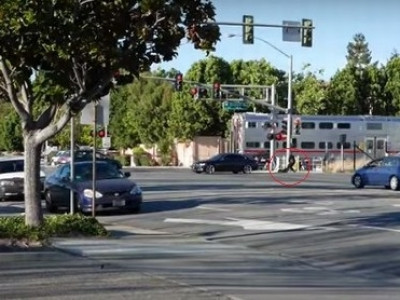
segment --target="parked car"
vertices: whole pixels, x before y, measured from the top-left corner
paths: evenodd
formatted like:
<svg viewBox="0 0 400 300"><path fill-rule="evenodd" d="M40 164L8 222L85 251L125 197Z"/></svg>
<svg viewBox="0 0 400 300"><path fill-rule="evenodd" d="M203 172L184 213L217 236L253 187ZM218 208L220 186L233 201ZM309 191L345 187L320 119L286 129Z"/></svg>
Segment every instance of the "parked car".
<svg viewBox="0 0 400 300"><path fill-rule="evenodd" d="M19 199L24 199L24 157L2 157L0 160L0 200L2 201L14 198ZM45 178L45 173L40 170L41 189L43 192L43 185Z"/></svg>
<svg viewBox="0 0 400 300"><path fill-rule="evenodd" d="M364 166L355 171L351 178L352 184L357 188L362 188L365 186L382 186L394 190L398 190L400 187L399 178L400 180L400 157L389 156L391 157L385 157L373 160Z"/></svg>
<svg viewBox="0 0 400 300"><path fill-rule="evenodd" d="M75 156L74 158L75 162L84 161L91 161L93 156L93 151L91 150L77 150L74 152ZM59 154L55 160L54 161L54 165L58 165L65 164L69 163L71 158L71 153L68 149L68 151L60 151L60 155L58 152L56 155ZM112 158L102 153L97 151L96 154L96 160L99 161L106 161L113 164L118 168L121 169L122 165L119 161Z"/></svg>
<svg viewBox="0 0 400 300"><path fill-rule="evenodd" d="M58 168L45 179L44 190L46 207L49 212L56 212L61 208L70 209L70 191L73 190L75 197L75 210L87 213L92 211L92 199L95 198L95 207L96 211L116 210L124 210L134 212L139 212L141 207L142 199L142 190L135 182L129 179L130 173L128 172L124 173L114 165L105 161L96 161L96 191L92 191L92 161L78 162L74 164L75 168L75 172L74 180L70 181L70 164L66 164Z"/></svg>
<svg viewBox="0 0 400 300"><path fill-rule="evenodd" d="M192 166L192 170L197 173L201 173L204 172L208 174L211 174L219 171L232 172L236 174L242 172L246 174L250 173L254 170L258 170L259 166L258 162L254 159L248 156L240 154L232 153L222 153L214 156L208 159L195 162Z"/></svg>

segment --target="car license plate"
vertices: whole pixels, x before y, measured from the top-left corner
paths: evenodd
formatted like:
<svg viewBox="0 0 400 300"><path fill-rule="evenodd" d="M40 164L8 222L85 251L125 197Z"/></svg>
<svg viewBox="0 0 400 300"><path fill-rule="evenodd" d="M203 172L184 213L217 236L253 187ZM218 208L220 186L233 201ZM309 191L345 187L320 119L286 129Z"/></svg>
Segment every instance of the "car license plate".
<svg viewBox="0 0 400 300"><path fill-rule="evenodd" d="M125 200L117 199L119 200L113 200L113 206L119 207L121 206L125 206Z"/></svg>

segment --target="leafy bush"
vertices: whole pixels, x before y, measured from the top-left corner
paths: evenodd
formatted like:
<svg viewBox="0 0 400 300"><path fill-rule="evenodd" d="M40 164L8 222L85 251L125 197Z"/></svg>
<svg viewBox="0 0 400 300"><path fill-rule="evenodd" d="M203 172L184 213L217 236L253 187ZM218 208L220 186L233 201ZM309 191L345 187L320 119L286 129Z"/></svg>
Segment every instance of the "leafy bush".
<svg viewBox="0 0 400 300"><path fill-rule="evenodd" d="M114 158L119 161L122 165L123 166L129 166L130 164L130 156L126 155L116 155Z"/></svg>
<svg viewBox="0 0 400 300"><path fill-rule="evenodd" d="M73 215L66 215L52 216L46 216L43 223L40 227L30 227L25 225L25 220L23 216L4 217L0 217L0 238L6 238L16 240L38 241L45 242L52 237L84 236L106 236L109 234L106 230L95 218L83 216L79 214Z"/></svg>

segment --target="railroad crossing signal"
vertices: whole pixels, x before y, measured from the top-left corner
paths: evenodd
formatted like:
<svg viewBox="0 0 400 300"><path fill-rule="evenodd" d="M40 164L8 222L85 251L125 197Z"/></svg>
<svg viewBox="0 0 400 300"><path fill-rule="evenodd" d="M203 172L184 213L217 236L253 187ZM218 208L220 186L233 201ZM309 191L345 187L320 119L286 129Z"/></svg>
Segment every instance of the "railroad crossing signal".
<svg viewBox="0 0 400 300"><path fill-rule="evenodd" d="M301 45L304 47L312 47L312 39L313 33L312 31L313 23L311 19L302 19L302 26L308 27L310 28L302 28L301 31Z"/></svg>
<svg viewBox="0 0 400 300"><path fill-rule="evenodd" d="M243 35L242 33L243 39L243 43L246 44L253 44L254 42L254 27L253 25L254 21L254 17L250 15L243 15L243 23L245 23L245 25L243 25Z"/></svg>

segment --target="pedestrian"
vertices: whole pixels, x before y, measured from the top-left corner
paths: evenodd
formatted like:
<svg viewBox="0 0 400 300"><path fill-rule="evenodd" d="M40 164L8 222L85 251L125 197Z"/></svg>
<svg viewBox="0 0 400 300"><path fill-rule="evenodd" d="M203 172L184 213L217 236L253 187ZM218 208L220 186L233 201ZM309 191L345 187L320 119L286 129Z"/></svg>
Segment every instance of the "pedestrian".
<svg viewBox="0 0 400 300"><path fill-rule="evenodd" d="M282 171L284 172L288 172L289 170L293 172L296 172L294 168L293 168L296 162L294 155L291 153L290 152L288 164L286 168Z"/></svg>

